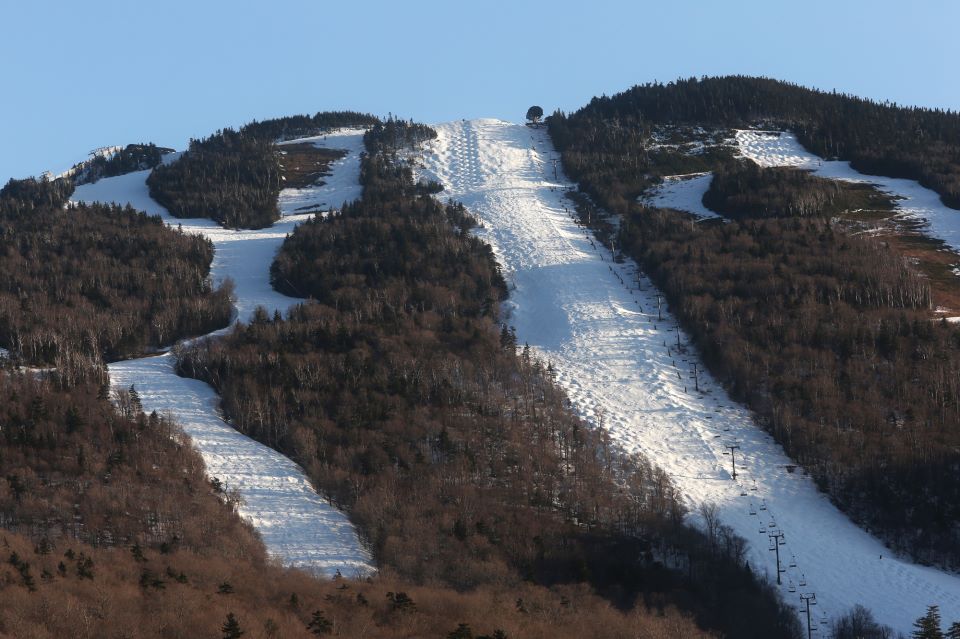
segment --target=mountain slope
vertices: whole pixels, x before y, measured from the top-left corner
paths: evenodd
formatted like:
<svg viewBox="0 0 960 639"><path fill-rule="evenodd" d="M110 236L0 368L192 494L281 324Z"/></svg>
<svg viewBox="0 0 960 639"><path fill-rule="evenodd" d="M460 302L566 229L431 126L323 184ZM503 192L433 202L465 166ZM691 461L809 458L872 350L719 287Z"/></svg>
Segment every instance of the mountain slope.
<svg viewBox="0 0 960 639"><path fill-rule="evenodd" d="M767 435L754 425L749 413L732 402L720 386L699 368L701 392L695 392L690 374L696 358L682 332L678 353L676 323L666 310L658 320L658 290L629 263L620 264L571 218L573 208L563 194L574 187L559 171L554 178L554 163L559 157L544 131L493 120L481 120L438 125L439 138L425 158L425 174L444 183L450 196L461 200L484 223L479 235L492 244L512 290L506 306L520 341L526 341L557 370L557 377L580 412L609 431L628 450L641 452L667 470L694 507L708 501L719 505L721 519L750 541L748 556L755 568L773 577L772 554L767 549L770 521L786 535L784 595L791 604L800 604L790 586L817 593L820 614L833 618L859 602L869 607L882 622L906 631L930 602L939 602L946 618L960 616L960 578L891 557L880 542L854 525L821 494L803 471L787 472L793 463ZM738 481L732 481L725 444L738 443Z"/></svg>
<svg viewBox="0 0 960 639"><path fill-rule="evenodd" d="M113 386L125 388L135 384L145 410L173 415L201 453L210 475L241 492L240 514L252 520L270 552L285 563L332 575L339 569L345 575L369 572L370 557L346 517L318 496L299 467L275 451L240 434L218 414L216 393L205 384L177 376L173 369L174 357L169 353L155 357L114 363L109 369ZM321 186L279 192L283 220L267 229L252 231L226 230L210 220L177 220L151 199L145 181L149 171L136 172L79 187L72 198L85 202L99 201L128 203L151 214L161 215L166 222L185 231L203 234L213 242L215 254L211 270L215 281L230 279L234 281L238 317L249 320L257 306L282 311L299 300L276 293L270 285L269 270L276 249L296 224L313 216L293 212L302 206L331 208L359 196L359 152L362 147L362 131L348 130L302 141L346 149L349 153L332 165L332 173Z"/></svg>

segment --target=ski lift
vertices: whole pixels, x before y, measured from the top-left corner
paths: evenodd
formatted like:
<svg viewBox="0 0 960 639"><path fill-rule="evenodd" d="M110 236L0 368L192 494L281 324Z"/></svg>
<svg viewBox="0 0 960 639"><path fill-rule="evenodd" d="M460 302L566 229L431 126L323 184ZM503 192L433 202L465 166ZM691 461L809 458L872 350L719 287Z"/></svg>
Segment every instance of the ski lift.
<svg viewBox="0 0 960 639"><path fill-rule="evenodd" d="M792 554L791 559L789 566L791 568L795 568L798 566L797 565L794 554L793 556Z"/></svg>
<svg viewBox="0 0 960 639"><path fill-rule="evenodd" d="M799 586L802 587L808 586L805 578L805 574L801 573L801 578L799 582Z"/></svg>
<svg viewBox="0 0 960 639"><path fill-rule="evenodd" d="M760 510L763 511L767 510L767 508L765 502L765 500L760 506Z"/></svg>
<svg viewBox="0 0 960 639"><path fill-rule="evenodd" d="M747 496L747 491L743 488L741 486L741 491L740 496Z"/></svg>
<svg viewBox="0 0 960 639"><path fill-rule="evenodd" d="M791 579L787 590L791 593L795 593L796 591L796 587L792 581Z"/></svg>
<svg viewBox="0 0 960 639"><path fill-rule="evenodd" d="M756 491L758 490L755 479L753 482L753 487L752 485L751 491Z"/></svg>
<svg viewBox="0 0 960 639"><path fill-rule="evenodd" d="M762 526L759 529L759 533L762 534L766 534L767 530L766 527Z"/></svg>
<svg viewBox="0 0 960 639"><path fill-rule="evenodd" d="M749 514L752 515L757 515L757 511L756 508L752 502L750 505Z"/></svg>

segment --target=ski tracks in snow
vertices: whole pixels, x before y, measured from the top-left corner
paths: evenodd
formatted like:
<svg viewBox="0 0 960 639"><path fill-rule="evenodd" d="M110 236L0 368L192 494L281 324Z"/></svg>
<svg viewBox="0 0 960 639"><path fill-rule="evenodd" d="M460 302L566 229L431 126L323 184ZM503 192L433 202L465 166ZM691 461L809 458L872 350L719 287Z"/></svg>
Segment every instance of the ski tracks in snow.
<svg viewBox="0 0 960 639"><path fill-rule="evenodd" d="M445 195L463 202L483 223L476 233L491 244L513 290L504 307L507 321L515 326L520 342L527 342L556 369L558 380L582 415L605 428L629 452L641 452L669 473L692 507L711 501L719 507L722 520L749 541L748 559L757 570L775 579L773 553L768 550L768 530L784 531L782 592L789 604L799 608L799 593L817 592L818 615L837 616L858 603L869 606L879 621L906 632L930 603L939 603L945 619L960 619L960 577L897 559L876 539L853 524L817 491L812 481L783 452L701 367L685 335L679 331L664 302L658 316L658 291L631 263L615 264L610 253L572 219L572 205L563 194L574 186L560 174L554 179L553 161L559 158L545 131L495 120L476 120L440 124L423 172L447 186ZM733 481L726 445L737 445L737 481ZM698 369L700 393L691 375L695 364ZM794 158L794 148L785 148L781 155Z"/></svg>
<svg viewBox="0 0 960 639"><path fill-rule="evenodd" d="M136 387L145 411L171 415L189 436L203 458L209 475L220 480L229 489L237 489L243 500L238 513L250 521L261 536L270 555L287 565L332 577L338 570L347 577L372 573L372 558L344 513L329 504L314 491L302 469L280 453L239 433L222 418L218 409L219 397L208 383L176 376L172 354L168 353L159 356L119 362L108 365L113 387ZM347 155L334 163L322 186L283 190L280 195L281 220L265 230L227 230L208 219L176 219L150 197L145 181L150 171L141 171L77 187L73 201L130 203L134 208L160 216L170 225L209 237L216 247L210 275L216 283L230 277L235 284L237 318L247 321L257 306L283 311L300 300L275 292L269 282L269 269L276 251L294 227L314 214L295 214L304 207L328 210L360 197L359 155L363 148L362 130L345 130L322 136L291 141L287 143L307 142L349 151ZM220 335L230 329L223 329L210 335Z"/></svg>

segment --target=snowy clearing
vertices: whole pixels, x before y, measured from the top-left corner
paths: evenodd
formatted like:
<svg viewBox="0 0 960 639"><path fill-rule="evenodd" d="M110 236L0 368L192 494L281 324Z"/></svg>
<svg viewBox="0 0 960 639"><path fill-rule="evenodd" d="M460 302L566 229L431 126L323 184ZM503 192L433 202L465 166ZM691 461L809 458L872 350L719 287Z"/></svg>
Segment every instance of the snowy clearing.
<svg viewBox="0 0 960 639"><path fill-rule="evenodd" d="M942 240L955 250L960 251L960 211L945 206L936 192L921 186L917 181L864 174L853 169L847 161L827 161L807 151L791 132L736 130L735 140L741 156L752 160L762 167L789 166L810 170L819 177L874 184L878 189L899 198L896 204L897 215L904 219L920 223L922 232L930 237Z"/></svg>
<svg viewBox="0 0 960 639"><path fill-rule="evenodd" d="M646 196L642 196L638 199L648 206L664 208L671 208L689 212L703 219L712 218L720 218L720 215L704 206L702 198L709 188L713 177L711 172L686 175L669 176L663 177L663 182L655 188Z"/></svg>
<svg viewBox="0 0 960 639"><path fill-rule="evenodd" d="M754 568L774 578L774 555L768 549L770 529L784 531L782 596L798 608L800 593L816 592L818 604L814 611L820 624L859 603L871 609L879 621L907 633L929 603L938 603L945 619L960 619L960 577L895 558L877 539L856 526L817 491L812 481L789 459L771 437L755 426L748 411L732 402L720 386L700 368L700 393L694 391L691 371L696 360L684 334L678 336L684 349L678 353L676 324L665 308L662 321L657 318L657 291L630 262L620 265L571 219L572 206L563 193L575 185L553 177L553 159L559 158L545 131L496 120L457 121L437 126L439 135L425 158L425 176L441 181L447 189L442 196L460 200L484 222L477 235L492 244L506 276L515 287L504 309L521 342L527 342L545 359L553 363L560 382L583 417L602 424L627 451L641 452L668 471L693 508L706 501L718 505L722 520L750 542L748 557ZM737 444L737 481L732 480L725 446Z"/></svg>
<svg viewBox="0 0 960 639"><path fill-rule="evenodd" d="M169 354L110 364L111 384L122 389L135 384L145 410L172 415L187 433L204 459L209 475L238 490L244 501L238 512L250 520L261 535L270 555L284 564L331 576L338 570L347 577L372 572L372 558L345 515L321 498L313 489L302 469L280 453L243 435L222 419L217 408L219 399L214 390L204 382L178 377L173 369L173 356ZM259 230L229 230L208 219L176 219L150 197L145 181L150 171L140 171L78 187L71 200L81 202L117 202L160 216L172 226L209 237L216 247L211 276L217 283L229 277L236 283L236 317L246 322L258 305L282 312L300 300L281 295L270 287L269 269L276 251L293 227L313 215L292 213L300 207L331 209L361 196L362 188L359 183L359 155L363 148L362 130L345 130L298 141L347 150L348 154L331 165L331 173L320 187L282 190L279 200L283 218L270 228Z"/></svg>

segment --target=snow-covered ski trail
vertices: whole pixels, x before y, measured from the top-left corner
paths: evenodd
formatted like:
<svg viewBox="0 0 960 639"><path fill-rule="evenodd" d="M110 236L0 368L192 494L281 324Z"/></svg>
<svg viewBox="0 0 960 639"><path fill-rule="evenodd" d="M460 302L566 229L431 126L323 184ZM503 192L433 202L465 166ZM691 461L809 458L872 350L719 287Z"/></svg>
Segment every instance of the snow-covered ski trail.
<svg viewBox="0 0 960 639"><path fill-rule="evenodd" d="M960 252L960 211L945 206L937 193L912 180L864 174L852 168L848 161L827 161L806 150L791 132L744 130L736 130L735 141L741 156L752 160L762 167L790 166L809 170L820 177L848 181L869 183L897 198L896 209L898 217L919 223L921 231L930 237L941 240L955 250Z"/></svg>
<svg viewBox="0 0 960 639"><path fill-rule="evenodd" d="M615 264L610 253L573 221L565 191L575 187L561 175L554 180L553 161L558 157L545 131L495 120L458 121L437 126L439 136L425 158L425 174L447 186L443 195L462 201L483 222L477 233L491 244L513 290L504 310L522 342L527 342L555 367L560 382L582 415L601 425L628 451L642 452L669 473L692 506L711 501L719 507L721 519L749 541L748 559L755 568L775 579L773 553L768 550L770 530L784 532L782 593L790 604L800 608L799 594L816 592L818 625L860 603L871 609L879 621L905 633L932 602L940 605L944 619L960 619L960 577L895 558L878 540L852 523L817 491L812 481L788 458L772 438L754 425L748 412L731 401L721 387L699 367L701 392L696 392L691 374L696 357L683 332L679 334L667 308L658 320L657 291L632 263ZM732 480L726 445L737 445L737 481Z"/></svg>
<svg viewBox="0 0 960 639"><path fill-rule="evenodd" d="M111 384L118 389L136 385L144 410L173 415L203 457L209 475L220 479L229 489L237 489L244 500L238 512L251 521L265 543L269 554L284 564L331 576L339 570L345 577L372 572L372 559L346 515L327 503L313 489L302 469L280 453L239 433L222 418L218 410L219 397L208 383L176 376L171 353L109 364ZM349 152L345 157L334 163L322 186L283 190L280 195L282 219L265 230L229 230L208 219L176 219L150 197L145 181L150 171L142 171L79 186L71 199L86 202L118 202L160 216L172 226L207 236L216 245L211 276L216 283L228 277L235 282L237 318L246 322L257 306L283 311L300 300L276 293L269 283L269 267L277 250L294 226L314 215L294 213L305 208L337 208L344 202L360 198L362 188L359 183L359 155L363 148L362 130L345 130L313 138L293 140L288 143L309 142Z"/></svg>

